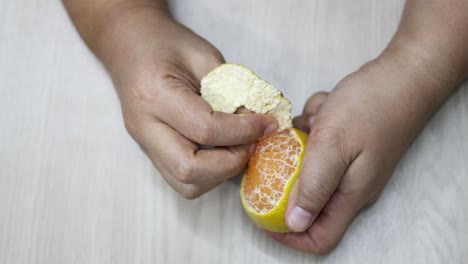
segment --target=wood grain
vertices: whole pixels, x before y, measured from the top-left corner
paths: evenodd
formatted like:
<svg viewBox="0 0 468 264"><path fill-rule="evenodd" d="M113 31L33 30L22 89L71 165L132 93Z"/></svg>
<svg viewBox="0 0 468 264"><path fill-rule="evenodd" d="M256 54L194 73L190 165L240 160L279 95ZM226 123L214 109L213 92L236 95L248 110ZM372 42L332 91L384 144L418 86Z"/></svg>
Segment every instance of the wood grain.
<svg viewBox="0 0 468 264"><path fill-rule="evenodd" d="M465 263L468 255L468 84L456 91L427 126L405 157L378 203L360 214L337 249L328 257L316 257L291 250L271 240L255 227L242 211L238 196L238 181L230 181L198 200L186 201L169 188L125 131L122 122L118 101L108 76L80 39L58 0L0 1L0 263L226 263ZM208 0L188 1L171 1L171 8L178 19L215 44L224 54L227 60L248 65L280 88L292 99L295 113L299 113L307 97L315 91L332 89L339 80L381 51L394 33L404 1L337 1Z"/></svg>

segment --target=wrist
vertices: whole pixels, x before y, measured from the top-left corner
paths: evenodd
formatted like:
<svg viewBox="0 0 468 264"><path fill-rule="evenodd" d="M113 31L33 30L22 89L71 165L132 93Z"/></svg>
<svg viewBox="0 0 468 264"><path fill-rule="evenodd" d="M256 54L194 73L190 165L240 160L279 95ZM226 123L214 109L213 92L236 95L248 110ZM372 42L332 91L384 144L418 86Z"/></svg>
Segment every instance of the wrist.
<svg viewBox="0 0 468 264"><path fill-rule="evenodd" d="M362 93L361 103L367 106L354 111L363 114L370 109L378 119L370 122L385 122L381 127L391 128L397 135L404 135L409 139L414 138L424 125L445 100L455 85L450 85L445 81L434 77L434 68L425 58L411 51L406 44L392 42L380 56L365 65L360 69L343 80L336 88L341 89L354 89L354 93Z"/></svg>
<svg viewBox="0 0 468 264"><path fill-rule="evenodd" d="M100 35L95 37L97 47L96 52L98 56L107 51L114 52L114 49L119 48L125 48L124 52L130 52L132 49L132 45L136 44L149 35L143 35L143 33L149 33L162 35L162 29L165 24L172 21L172 17L168 11L155 6L139 5L133 5L131 6L121 7L107 15L107 22L101 24L102 29ZM121 41L123 45L118 45Z"/></svg>
<svg viewBox="0 0 468 264"><path fill-rule="evenodd" d="M428 38L426 33L417 32L418 34L410 32L405 28L401 28L384 51L381 56L385 56L394 57L394 59L399 61L399 65L406 70L415 75L415 79L420 79L422 85L433 89L433 93L439 93L443 96L447 97L464 79L468 77L468 53L464 47L459 45L458 40L444 40Z"/></svg>
<svg viewBox="0 0 468 264"><path fill-rule="evenodd" d="M437 109L464 78L462 66L456 69L447 67L448 60L441 58L440 54L431 47L425 46L420 42L406 38L407 37L397 35L377 59L383 67L394 79L389 81L396 81L405 89L407 94L413 94L426 102L432 102L434 109Z"/></svg>
<svg viewBox="0 0 468 264"><path fill-rule="evenodd" d="M91 11L87 10L73 13L74 7L68 7L71 16L81 36L88 46L103 63L107 68L116 61L112 58L119 58L138 50L136 47L143 38L147 32L142 33L143 30L147 30L153 27L153 32L157 34L162 24L174 23L166 5L164 1L152 1L139 0L135 1L111 1L113 5L98 5ZM128 64L130 58L126 58Z"/></svg>
<svg viewBox="0 0 468 264"><path fill-rule="evenodd" d="M145 72L149 71L159 61L164 60L164 57L170 57L178 45L174 45L172 35L178 25L169 14L160 10L149 7L143 7L125 11L108 26L98 40L96 47L93 51L107 69L114 81L122 79L127 79L127 77L136 78Z"/></svg>

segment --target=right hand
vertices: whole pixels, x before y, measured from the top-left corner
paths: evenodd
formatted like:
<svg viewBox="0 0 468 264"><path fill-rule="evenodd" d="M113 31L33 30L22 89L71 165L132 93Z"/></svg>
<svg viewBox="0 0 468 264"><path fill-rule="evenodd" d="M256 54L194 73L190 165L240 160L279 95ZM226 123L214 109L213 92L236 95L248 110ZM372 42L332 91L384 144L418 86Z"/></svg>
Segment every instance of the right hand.
<svg viewBox="0 0 468 264"><path fill-rule="evenodd" d="M111 74L120 98L126 127L131 136L135 139L165 179L175 190L188 199L193 199L210 190L241 171L246 164L255 146L255 141L265 135L276 131L278 125L274 118L257 114L240 115L215 112L205 100L199 96L200 81L209 71L223 62L223 57L216 48L190 30L174 21L167 15L159 15L158 11L151 11L151 6L128 11L119 18L114 28L119 31L110 30L110 38L117 38L113 41L107 40L118 52L101 58ZM215 146L207 148L203 146Z"/></svg>

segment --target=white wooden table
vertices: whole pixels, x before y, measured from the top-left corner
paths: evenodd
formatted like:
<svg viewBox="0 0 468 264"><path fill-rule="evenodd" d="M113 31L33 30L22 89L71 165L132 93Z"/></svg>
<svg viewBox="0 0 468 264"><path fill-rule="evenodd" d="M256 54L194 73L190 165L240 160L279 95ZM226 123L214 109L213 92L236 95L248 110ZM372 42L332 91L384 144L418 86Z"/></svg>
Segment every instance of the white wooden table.
<svg viewBox="0 0 468 264"><path fill-rule="evenodd" d="M78 36L59 1L45 0L0 0L0 264L31 263L57 264L68 263L380 263L467 263L468 255L468 85L458 89L431 121L404 158L377 204L359 215L338 248L328 257L317 257L291 250L271 240L255 227L242 211L238 195L238 182L230 181L198 200L186 201L168 187L124 129L118 102L109 77ZM203 0L191 1L178 0L170 2L176 17L216 45L229 61L245 63L280 88L292 99L296 115L309 95L318 90L331 90L340 79L380 52L396 29L404 1L355 1Z"/></svg>

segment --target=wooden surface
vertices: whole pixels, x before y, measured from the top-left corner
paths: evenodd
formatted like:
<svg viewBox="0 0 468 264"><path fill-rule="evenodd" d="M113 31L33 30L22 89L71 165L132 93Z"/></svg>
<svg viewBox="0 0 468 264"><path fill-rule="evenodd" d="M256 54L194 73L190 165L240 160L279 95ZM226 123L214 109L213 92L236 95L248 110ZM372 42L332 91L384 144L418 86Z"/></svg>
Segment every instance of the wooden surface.
<svg viewBox="0 0 468 264"><path fill-rule="evenodd" d="M45 0L1 0L0 5L0 264L29 263L59 264L66 263L379 263L466 263L468 254L468 88L466 84L453 95L428 125L404 158L377 204L359 215L338 248L328 257L316 257L291 250L271 240L255 227L242 211L238 195L238 182L230 181L198 200L186 201L169 188L126 132L123 126L118 101L108 76L77 35L59 1ZM340 1L204 0L190 1L178 0L170 3L178 19L215 44L229 61L244 63L282 89L293 102L295 115L299 112L308 95L319 90L330 90L342 77L379 53L390 39L398 23L403 1Z"/></svg>

